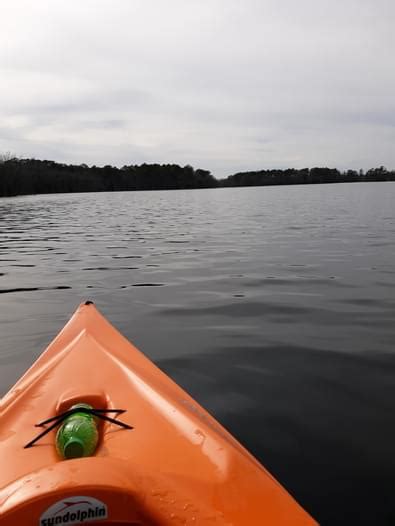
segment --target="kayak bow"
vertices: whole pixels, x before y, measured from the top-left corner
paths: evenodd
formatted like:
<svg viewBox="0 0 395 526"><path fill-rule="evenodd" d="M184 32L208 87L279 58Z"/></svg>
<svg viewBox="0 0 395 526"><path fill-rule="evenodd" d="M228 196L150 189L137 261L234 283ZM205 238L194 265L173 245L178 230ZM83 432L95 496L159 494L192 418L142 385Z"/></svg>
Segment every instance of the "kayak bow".
<svg viewBox="0 0 395 526"><path fill-rule="evenodd" d="M306 526L316 524L275 479L208 413L119 333L97 310L90 301L79 307L69 322L46 350L1 401L0 424L0 526L29 525L49 526L63 524L190 526L226 525L243 526L279 525ZM97 427L99 440L88 456L64 460L56 449L56 431L65 419L85 418L91 426L93 417ZM74 445L69 451L84 450Z"/></svg>

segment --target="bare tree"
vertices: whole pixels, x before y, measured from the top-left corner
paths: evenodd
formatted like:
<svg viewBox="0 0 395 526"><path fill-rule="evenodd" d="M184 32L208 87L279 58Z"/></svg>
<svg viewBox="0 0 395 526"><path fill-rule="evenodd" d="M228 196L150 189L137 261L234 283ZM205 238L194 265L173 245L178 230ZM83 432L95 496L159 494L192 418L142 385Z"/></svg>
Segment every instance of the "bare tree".
<svg viewBox="0 0 395 526"><path fill-rule="evenodd" d="M0 164L5 163L5 162L17 159L17 156L13 154L9 151L8 151L4 153L0 153Z"/></svg>

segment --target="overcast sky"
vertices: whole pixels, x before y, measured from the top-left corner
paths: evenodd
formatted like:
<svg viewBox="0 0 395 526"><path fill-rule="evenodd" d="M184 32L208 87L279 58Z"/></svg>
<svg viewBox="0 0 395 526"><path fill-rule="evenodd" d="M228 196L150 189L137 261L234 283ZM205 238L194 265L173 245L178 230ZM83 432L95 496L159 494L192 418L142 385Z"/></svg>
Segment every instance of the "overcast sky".
<svg viewBox="0 0 395 526"><path fill-rule="evenodd" d="M279 167L331 166L341 168L366 168L382 165L395 169L395 0L0 0L0 153L9 151L20 156L77 163L122 165L149 162L188 164L209 170L220 177L242 170Z"/></svg>

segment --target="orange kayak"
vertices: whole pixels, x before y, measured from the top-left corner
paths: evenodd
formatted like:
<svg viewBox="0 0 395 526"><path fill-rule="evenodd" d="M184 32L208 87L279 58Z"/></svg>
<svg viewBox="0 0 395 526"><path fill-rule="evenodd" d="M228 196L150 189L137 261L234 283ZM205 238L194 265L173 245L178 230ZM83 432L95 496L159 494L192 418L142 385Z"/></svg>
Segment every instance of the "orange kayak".
<svg viewBox="0 0 395 526"><path fill-rule="evenodd" d="M128 341L100 314L90 301L79 307L69 322L46 350L1 401L0 426L0 526L47 526L68 524L190 526L227 525L242 526L285 525L300 526L317 524L251 454L246 451L220 424ZM55 447L56 427L36 441L32 440L51 424L35 425L67 412L76 403L84 403L126 424L127 428L101 418L98 425L99 441L93 456L63 460ZM115 417L111 411L119 407L125 411Z"/></svg>

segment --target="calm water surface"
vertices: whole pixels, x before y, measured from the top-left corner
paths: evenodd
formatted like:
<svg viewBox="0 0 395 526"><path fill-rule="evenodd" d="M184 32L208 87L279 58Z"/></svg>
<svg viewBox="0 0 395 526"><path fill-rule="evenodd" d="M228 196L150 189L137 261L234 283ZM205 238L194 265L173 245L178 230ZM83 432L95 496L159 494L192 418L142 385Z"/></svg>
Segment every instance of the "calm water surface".
<svg viewBox="0 0 395 526"><path fill-rule="evenodd" d="M219 419L249 449L322 524L395 524L395 183L357 184L155 192L49 195L0 199L0 391L3 395L57 333L80 302L91 298L110 321Z"/></svg>

